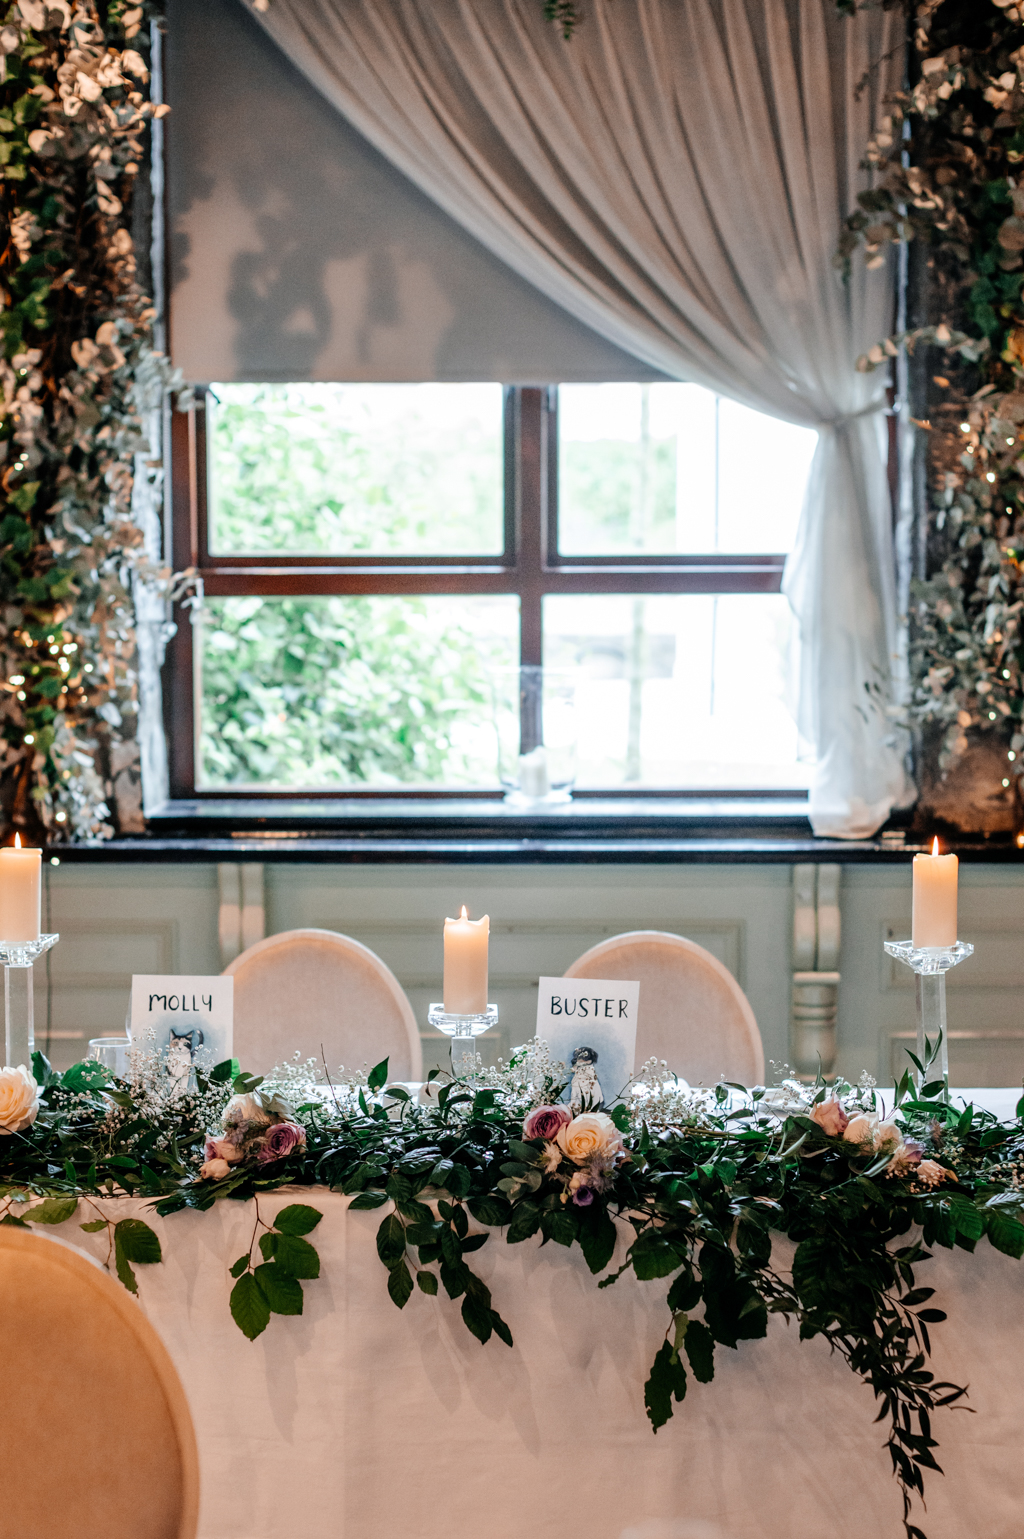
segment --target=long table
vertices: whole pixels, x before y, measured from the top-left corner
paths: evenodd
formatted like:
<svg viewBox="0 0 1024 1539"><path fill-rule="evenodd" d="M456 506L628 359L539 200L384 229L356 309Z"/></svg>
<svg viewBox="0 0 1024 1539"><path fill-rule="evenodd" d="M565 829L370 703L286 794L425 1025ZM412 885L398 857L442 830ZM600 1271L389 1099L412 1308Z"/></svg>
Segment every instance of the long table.
<svg viewBox="0 0 1024 1539"><path fill-rule="evenodd" d="M183 1212L161 1221L139 1201L105 1202L113 1217L144 1216L160 1234L164 1263L137 1267L141 1303L177 1363L194 1415L202 1470L201 1539L562 1539L900 1539L900 1504L871 1394L821 1342L799 1343L795 1327L773 1319L767 1339L718 1350L715 1382L691 1387L670 1424L653 1435L643 1408L643 1379L666 1326L665 1283L639 1283L630 1275L600 1293L579 1252L532 1240L511 1247L497 1234L472 1258L516 1338L511 1350L494 1338L484 1347L467 1333L454 1302L415 1293L402 1313L390 1302L374 1243L381 1212L351 1212L348 1199L320 1190L261 1197L264 1219L296 1199L309 1202L325 1214L311 1238L322 1256L322 1278L306 1283L302 1317L277 1317L253 1344L240 1335L228 1313L229 1266L250 1244L253 1204L222 1200L208 1213ZM973 1411L940 1411L934 1419L945 1477L930 1477L925 1527L930 1539L1018 1539L1024 1527L1024 1462L1021 1452L1024 1399L1024 1268L982 1242L976 1255L940 1252L918 1270L951 1318L932 1330L938 1374L969 1385ZM83 1234L80 1215L50 1233L102 1260L105 1237Z"/></svg>

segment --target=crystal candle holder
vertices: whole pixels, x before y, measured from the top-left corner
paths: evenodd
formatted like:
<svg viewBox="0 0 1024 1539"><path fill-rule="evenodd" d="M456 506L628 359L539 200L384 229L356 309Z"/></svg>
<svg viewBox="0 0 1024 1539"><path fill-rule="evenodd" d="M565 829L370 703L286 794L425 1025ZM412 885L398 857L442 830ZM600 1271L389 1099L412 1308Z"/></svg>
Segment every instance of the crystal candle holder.
<svg viewBox="0 0 1024 1539"><path fill-rule="evenodd" d="M911 940L884 942L885 952L914 969L916 985L917 1056L920 1066L917 1072L917 1085L919 1092L930 1077L930 1069L934 1065L948 1095L948 1068L945 973L973 954L973 945L958 940L949 946L915 948Z"/></svg>
<svg viewBox="0 0 1024 1539"><path fill-rule="evenodd" d="M21 1064L30 1069L34 1047L34 1004L33 963L59 940L58 934L41 934L36 941L0 941L0 960L4 965L5 1065L15 1067Z"/></svg>
<svg viewBox="0 0 1024 1539"><path fill-rule="evenodd" d="M470 1075L475 1067L475 1038L495 1026L498 1021L498 1010L495 1004L489 1002L485 1012L474 1014L457 1014L446 1012L442 1003L431 1003L428 1012L428 1023L438 1029L451 1038L451 1058L453 1075L458 1078Z"/></svg>

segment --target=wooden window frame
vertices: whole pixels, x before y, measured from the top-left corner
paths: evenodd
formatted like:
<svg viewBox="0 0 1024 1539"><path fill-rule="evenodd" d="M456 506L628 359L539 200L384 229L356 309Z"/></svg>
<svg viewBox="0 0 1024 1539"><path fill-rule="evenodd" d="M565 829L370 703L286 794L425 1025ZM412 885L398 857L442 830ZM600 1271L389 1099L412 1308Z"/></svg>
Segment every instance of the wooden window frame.
<svg viewBox="0 0 1024 1539"><path fill-rule="evenodd" d="M561 555L557 547L557 386L504 388L505 548L500 557L344 556L214 555L208 549L208 483L205 394L200 390L190 411L170 414L171 469L167 514L167 546L176 571L193 568L201 578L206 596L515 594L520 599L520 663L542 664L542 599L555 594L767 594L781 592L785 554L602 557ZM430 788L317 788L270 791L260 787L196 789L195 686L197 677L190 609L179 605L174 616L178 627L167 648L164 696L172 798L211 799L283 796L294 798L494 798L498 791ZM638 787L602 790L601 796L636 798Z"/></svg>

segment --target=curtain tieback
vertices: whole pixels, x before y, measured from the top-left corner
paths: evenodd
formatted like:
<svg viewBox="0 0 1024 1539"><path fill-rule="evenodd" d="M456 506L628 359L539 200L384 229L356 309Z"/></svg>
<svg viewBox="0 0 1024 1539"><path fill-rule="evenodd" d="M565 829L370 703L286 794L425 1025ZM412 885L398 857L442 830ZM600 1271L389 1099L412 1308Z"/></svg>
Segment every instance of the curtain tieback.
<svg viewBox="0 0 1024 1539"><path fill-rule="evenodd" d="M819 425L819 429L827 429L840 430L860 419L890 409L886 397L879 397L857 411L821 421Z"/></svg>

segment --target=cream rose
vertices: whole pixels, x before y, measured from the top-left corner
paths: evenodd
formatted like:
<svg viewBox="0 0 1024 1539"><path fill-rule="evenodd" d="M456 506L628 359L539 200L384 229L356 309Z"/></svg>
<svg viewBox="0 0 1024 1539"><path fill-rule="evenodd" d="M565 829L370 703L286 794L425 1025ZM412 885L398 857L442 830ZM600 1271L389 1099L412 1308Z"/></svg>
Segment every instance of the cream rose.
<svg viewBox="0 0 1024 1539"><path fill-rule="evenodd" d="M23 1065L16 1067L7 1067L0 1070L0 1134L8 1136L26 1129L35 1121L39 1108L39 1086L33 1077Z"/></svg>
<svg viewBox="0 0 1024 1539"><path fill-rule="evenodd" d="M860 1145L873 1143L876 1118L861 1114L851 1118L842 1135L845 1141Z"/></svg>
<svg viewBox="0 0 1024 1539"><path fill-rule="evenodd" d="M564 1154L576 1164L581 1165L596 1158L612 1159L622 1148L621 1134L610 1117L603 1113L582 1113L560 1129L555 1140Z"/></svg>
<svg viewBox="0 0 1024 1539"><path fill-rule="evenodd" d="M900 1147L903 1141L901 1132L898 1126L892 1121L882 1121L877 1124L873 1132L874 1147L880 1151L894 1151Z"/></svg>
<svg viewBox="0 0 1024 1539"><path fill-rule="evenodd" d="M231 1168L227 1160L220 1157L205 1161L200 1172L200 1179L221 1180L229 1174Z"/></svg>
<svg viewBox="0 0 1024 1539"><path fill-rule="evenodd" d="M222 1115L222 1125L225 1130L250 1122L268 1126L274 1119L264 1108L255 1094L234 1095L227 1104Z"/></svg>

